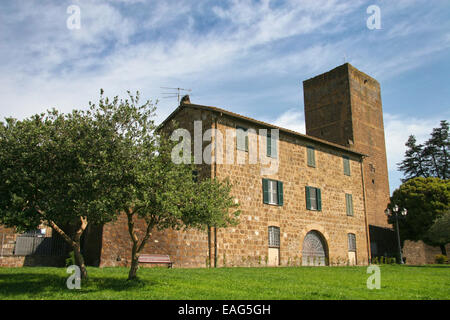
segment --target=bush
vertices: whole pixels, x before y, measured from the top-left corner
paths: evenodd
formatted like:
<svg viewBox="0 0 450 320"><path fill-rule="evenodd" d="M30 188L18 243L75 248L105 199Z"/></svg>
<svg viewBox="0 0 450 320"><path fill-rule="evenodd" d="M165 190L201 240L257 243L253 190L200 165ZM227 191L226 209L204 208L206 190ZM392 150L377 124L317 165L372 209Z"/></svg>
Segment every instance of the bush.
<svg viewBox="0 0 450 320"><path fill-rule="evenodd" d="M71 266L69 265L74 265L76 264L74 255L74 251L71 251L69 254L68 258L65 261L66 267Z"/></svg>
<svg viewBox="0 0 450 320"><path fill-rule="evenodd" d="M435 260L436 264L444 264L448 263L448 259L446 255L439 254L441 255L435 255Z"/></svg>

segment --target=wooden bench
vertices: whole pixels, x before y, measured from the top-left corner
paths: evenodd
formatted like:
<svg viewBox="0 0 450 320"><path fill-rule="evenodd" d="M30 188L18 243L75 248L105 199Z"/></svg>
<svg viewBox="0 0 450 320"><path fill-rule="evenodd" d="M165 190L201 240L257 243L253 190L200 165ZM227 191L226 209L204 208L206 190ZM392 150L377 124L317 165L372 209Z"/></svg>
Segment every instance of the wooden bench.
<svg viewBox="0 0 450 320"><path fill-rule="evenodd" d="M158 264L167 264L168 268L172 268L173 263L170 259L169 255L153 254L141 254L139 257L138 261L139 263Z"/></svg>

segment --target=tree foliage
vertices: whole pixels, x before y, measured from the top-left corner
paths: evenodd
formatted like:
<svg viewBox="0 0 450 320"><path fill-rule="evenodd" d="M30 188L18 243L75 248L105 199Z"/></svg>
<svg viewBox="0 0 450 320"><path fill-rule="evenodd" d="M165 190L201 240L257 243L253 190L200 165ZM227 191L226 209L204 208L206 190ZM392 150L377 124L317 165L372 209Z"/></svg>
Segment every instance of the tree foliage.
<svg viewBox="0 0 450 320"><path fill-rule="evenodd" d="M22 121L10 118L0 124L0 223L16 228L20 231L30 230L42 223L47 223L64 238L74 251L77 264L81 267L83 277L87 276L83 258L80 251L80 239L89 222L104 223L112 220L114 216L115 199L109 194L113 183L108 177L107 165L115 152L114 146L107 143L108 133L95 122L90 111L74 111L69 114L60 114L55 109L44 114L35 115Z"/></svg>
<svg viewBox="0 0 450 320"><path fill-rule="evenodd" d="M442 215L435 219L428 232L427 236L432 242L437 244L441 247L442 253L446 255L445 245L450 243L450 211L445 211Z"/></svg>
<svg viewBox="0 0 450 320"><path fill-rule="evenodd" d="M236 223L240 211L232 209L237 207L230 194L231 188L230 183L207 179L196 180L193 174L196 168L192 165L173 163L171 155L175 143L169 139L165 132L157 129L153 121L155 108L146 103L139 106L139 93L134 96L130 95L128 100L108 99L100 99L98 108L99 112L96 118L116 129L114 138L115 152L108 171L110 176L120 187L115 190L114 196L121 203L118 207L127 217L129 234L132 243L131 264L129 275L129 280L137 278L138 261L140 254L151 237L151 230L192 228L205 229L207 225L225 226ZM143 234L138 233L135 226L138 219L146 225Z"/></svg>
<svg viewBox="0 0 450 320"><path fill-rule="evenodd" d="M22 230L32 229L43 223L47 223L64 238L74 251L76 262L81 268L83 278L87 277L80 241L83 233L89 223L102 224L112 221L120 214L126 214L128 221L128 229L132 243L130 279L136 278L139 255L150 238L152 230L192 228L204 229L208 226L224 227L236 223L239 211L231 195L231 184L209 178L198 181L193 177L194 165L175 164L170 157L174 144L163 132L157 131L154 121L156 107L149 101L140 104L139 93L133 95L128 92L128 99L105 98L102 90L98 104L89 103L89 109L84 111L76 110L69 114L61 114L54 110L24 120L6 119L5 123L0 123L0 223ZM147 225L140 239L134 224L139 218Z"/></svg>
<svg viewBox="0 0 450 320"><path fill-rule="evenodd" d="M396 205L401 209L405 208L409 211L405 217L399 220L399 229L402 240L411 240L415 241L422 240L431 245L439 245L429 235L429 230L435 220L443 215L449 209L450 191L450 184L449 180L444 180L437 178L424 178L420 177L411 179L401 185L398 189L394 191L389 207L392 208ZM393 215L388 222L395 223Z"/></svg>
<svg viewBox="0 0 450 320"><path fill-rule="evenodd" d="M434 128L429 139L423 144L418 144L416 139L412 134L406 143L407 151L406 149L404 160L398 164L399 170L403 172L405 177L404 181L417 177L437 177L443 179L448 179L450 175L449 156L450 143L449 132L449 122L442 120L439 128Z"/></svg>

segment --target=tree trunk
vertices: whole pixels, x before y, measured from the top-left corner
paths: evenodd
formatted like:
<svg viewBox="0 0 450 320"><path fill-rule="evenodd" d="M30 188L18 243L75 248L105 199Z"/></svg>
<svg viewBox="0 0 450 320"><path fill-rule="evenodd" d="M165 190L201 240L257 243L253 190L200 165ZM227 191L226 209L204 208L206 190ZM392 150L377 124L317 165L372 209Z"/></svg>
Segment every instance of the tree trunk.
<svg viewBox="0 0 450 320"><path fill-rule="evenodd" d="M81 275L81 279L88 279L88 276L86 267L83 255L82 256L80 248L80 244L79 242L74 246L72 247L74 252L75 261L76 265L80 268Z"/></svg>
<svg viewBox="0 0 450 320"><path fill-rule="evenodd" d="M84 259L81 253L81 246L80 242L81 236L86 228L88 224L86 217L80 217L81 224L75 235L75 239L70 238L58 225L56 225L54 221L49 221L50 226L57 232L58 232L74 251L75 263L80 269L81 275L81 279L87 279L87 271Z"/></svg>
<svg viewBox="0 0 450 320"><path fill-rule="evenodd" d="M133 280L137 278L138 262L139 257L138 252L138 238L134 229L133 212L130 210L127 211L128 228L129 234L132 242L132 246L131 267L129 273L128 280Z"/></svg>
<svg viewBox="0 0 450 320"><path fill-rule="evenodd" d="M139 245L139 240L136 233L134 229L134 224L133 217L134 213L131 209L126 211L128 223L128 229L130 237L132 241L132 250L131 265L129 273L128 280L132 280L137 279L137 272L139 265L139 259L140 253L149 239L151 231L156 223L150 219L146 220L147 226L146 232Z"/></svg>
<svg viewBox="0 0 450 320"><path fill-rule="evenodd" d="M211 227L209 226L207 227L208 241L208 248L207 267L210 268L211 268L212 254L211 237Z"/></svg>
<svg viewBox="0 0 450 320"><path fill-rule="evenodd" d="M214 268L217 268L218 256L217 238L217 229L218 228L214 227Z"/></svg>
<svg viewBox="0 0 450 320"><path fill-rule="evenodd" d="M447 254L445 245L440 245L440 247L442 254L446 256Z"/></svg>
<svg viewBox="0 0 450 320"><path fill-rule="evenodd" d="M137 272L139 265L138 258L139 260L139 254L135 254L132 258L131 266L129 271L128 280L133 280L137 279Z"/></svg>

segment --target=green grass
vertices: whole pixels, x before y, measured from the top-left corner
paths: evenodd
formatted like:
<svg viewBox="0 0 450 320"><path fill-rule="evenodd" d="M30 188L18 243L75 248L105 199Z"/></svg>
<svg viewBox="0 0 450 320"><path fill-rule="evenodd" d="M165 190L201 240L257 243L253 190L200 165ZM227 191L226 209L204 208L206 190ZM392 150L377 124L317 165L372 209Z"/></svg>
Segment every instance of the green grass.
<svg viewBox="0 0 450 320"><path fill-rule="evenodd" d="M368 290L366 284L367 278L371 275L366 273L367 267L303 267L188 269L142 268L138 271L139 281L126 281L128 268L88 268L89 280L82 284L81 290L70 290L66 288L67 273L65 268L48 268L34 267L12 268L0 268L0 299L210 299L266 299L270 300L285 299L303 300L308 299L450 299L450 266L415 266L381 265L381 290Z"/></svg>

